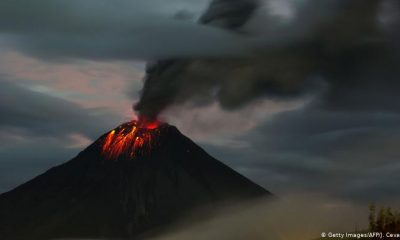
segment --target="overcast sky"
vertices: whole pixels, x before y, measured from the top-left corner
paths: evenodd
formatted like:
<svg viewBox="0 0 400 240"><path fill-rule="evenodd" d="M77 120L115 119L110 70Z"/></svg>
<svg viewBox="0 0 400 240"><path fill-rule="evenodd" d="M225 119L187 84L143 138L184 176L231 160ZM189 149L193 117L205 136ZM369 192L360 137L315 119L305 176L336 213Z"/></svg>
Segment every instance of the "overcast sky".
<svg viewBox="0 0 400 240"><path fill-rule="evenodd" d="M178 128L190 138L201 145L212 155L278 195L293 193L323 194L339 200L357 203L386 202L394 205L400 197L398 185L400 178L400 118L398 33L391 30L399 25L398 5L392 0L383 1L377 8L379 12L373 19L381 33L377 34L369 29L370 23L365 20L356 22L369 11L367 6L359 16L353 12L333 12L332 2L290 0L282 1L265 1L242 30L234 31L198 24L197 20L208 7L209 0L116 0L59 1L1 0L0 8L0 192L7 191L49 168L69 160L106 131L133 117L132 105L139 100L147 61L177 57L195 59L207 57L221 57L214 65L225 67L226 59L247 54L261 48L263 53L236 64L252 69L251 73L263 69L260 80L241 72L238 80L216 67L210 71L218 81L211 86L232 91L202 100L200 105L194 99L178 98L183 102L173 102L162 113L162 118ZM326 16L352 15L326 27ZM243 85L248 82L257 83L257 93ZM239 86L243 101L232 88ZM188 69L180 75L197 76ZM222 81L228 75L233 81ZM314 8L325 14L315 14ZM274 80L265 82L265 76ZM266 71L271 65L275 69ZM266 91L259 94L260 88Z"/></svg>

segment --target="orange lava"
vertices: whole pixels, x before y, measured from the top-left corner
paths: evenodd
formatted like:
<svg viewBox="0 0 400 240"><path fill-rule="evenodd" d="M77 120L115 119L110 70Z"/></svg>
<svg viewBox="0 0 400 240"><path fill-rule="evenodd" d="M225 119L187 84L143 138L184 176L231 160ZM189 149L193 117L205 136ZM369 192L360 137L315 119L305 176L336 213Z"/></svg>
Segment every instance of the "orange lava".
<svg viewBox="0 0 400 240"><path fill-rule="evenodd" d="M149 121L145 119L139 119L123 125L119 127L108 133L104 141L102 149L102 154L108 159L116 159L123 155L130 158L133 158L140 155L141 156L149 153L153 147L155 143L154 138L158 136L160 123L159 121Z"/></svg>

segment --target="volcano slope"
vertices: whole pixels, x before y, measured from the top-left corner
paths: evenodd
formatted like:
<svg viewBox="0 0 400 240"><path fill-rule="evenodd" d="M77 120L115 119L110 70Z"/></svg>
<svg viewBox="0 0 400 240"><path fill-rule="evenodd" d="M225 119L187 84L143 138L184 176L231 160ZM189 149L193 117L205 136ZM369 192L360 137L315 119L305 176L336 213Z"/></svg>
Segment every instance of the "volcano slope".
<svg viewBox="0 0 400 240"><path fill-rule="evenodd" d="M212 208L221 204L272 196L269 192L258 186L209 155L174 127L167 124L160 125L155 129L145 129L146 134L150 134L152 138L146 149L142 143L133 153L129 146L124 148L117 154L107 154L111 149L104 149L110 136L116 132L124 138L135 127L135 123L127 123L104 135L70 161L51 169L30 181L0 196L0 239L11 240L37 240L61 238L104 238L133 239L146 232L167 225L191 210L202 207ZM108 143L109 147L117 147Z"/></svg>

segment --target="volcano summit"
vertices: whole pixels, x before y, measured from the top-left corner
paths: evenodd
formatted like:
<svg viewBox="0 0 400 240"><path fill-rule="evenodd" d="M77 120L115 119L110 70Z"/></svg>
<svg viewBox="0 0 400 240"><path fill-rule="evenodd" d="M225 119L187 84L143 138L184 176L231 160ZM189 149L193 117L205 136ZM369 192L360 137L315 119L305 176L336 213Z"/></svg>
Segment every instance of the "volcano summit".
<svg viewBox="0 0 400 240"><path fill-rule="evenodd" d="M128 122L105 134L70 161L49 170L43 174L9 192L0 195L0 239L13 240L38 240L64 238L102 238L135 239L142 234L166 226L191 210L198 208L211 208L223 203L240 201L269 196L270 193L247 179L212 157L172 126L155 122L142 125L137 122Z"/></svg>

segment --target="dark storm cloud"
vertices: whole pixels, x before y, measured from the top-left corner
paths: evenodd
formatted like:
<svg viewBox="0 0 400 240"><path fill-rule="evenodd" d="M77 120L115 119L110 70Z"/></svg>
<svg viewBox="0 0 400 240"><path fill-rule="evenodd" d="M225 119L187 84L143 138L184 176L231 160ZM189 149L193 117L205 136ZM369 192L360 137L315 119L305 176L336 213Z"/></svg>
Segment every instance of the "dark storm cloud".
<svg viewBox="0 0 400 240"><path fill-rule="evenodd" d="M158 0L144 1L129 1L125 0L111 1L106 0L70 1L55 1L47 0L36 2L25 0L6 0L0 2L0 32L9 39L9 44L26 53L44 59L77 58L100 59L152 59L183 56L227 54L231 48L240 48L241 39L227 32L199 25L192 20L175 18L176 14L185 10L192 14L194 19L197 17L199 9L208 1L193 1L169 0L169 4Z"/></svg>
<svg viewBox="0 0 400 240"><path fill-rule="evenodd" d="M215 0L211 2L211 3L206 12L202 15L200 19L200 23L210 25L217 26L228 29L236 29L242 26L251 16L254 12L260 5L258 0Z"/></svg>
<svg viewBox="0 0 400 240"><path fill-rule="evenodd" d="M117 122L117 119L113 119L112 114L100 109L85 109L69 101L32 91L8 81L0 81L0 115L2 116L0 120L0 129L17 129L29 134L43 136L60 137L64 137L69 134L78 133L90 138L98 137L102 133L112 127L112 122Z"/></svg>
<svg viewBox="0 0 400 240"><path fill-rule="evenodd" d="M342 93L347 94L347 100L353 100L352 92L362 90L359 101L374 101L364 95L376 89L394 90L399 88L397 77L399 73L398 63L400 58L396 40L393 34L397 29L379 20L388 13L383 10L383 3L389 4L395 9L400 6L391 2L372 0L362 1L358 0L344 1L324 1L308 0L305 4L298 6L297 13L280 27L274 26L274 23L268 23L256 33L261 24L254 18L250 23L257 26L247 26L234 30L246 33L249 38L258 34L254 39L254 52L243 57L231 58L183 59L162 61L149 66L141 99L135 110L154 117L171 104L180 104L187 101L200 98L216 98L223 107L229 109L240 107L256 98L266 96L272 98L298 97L302 94L321 90L325 90L326 104L334 106L336 100L343 101L342 105L346 105L346 98L342 98ZM226 12L221 10L221 18L226 26L220 24L216 26L230 28L229 21L225 18ZM378 107L385 105L385 100L368 104ZM240 12L240 8L236 9L220 7L220 9ZM251 18L250 15L242 19L242 25ZM218 21L218 14L214 11L214 21ZM392 18L392 24L398 20ZM250 28L254 32L247 32ZM236 25L237 19L233 19Z"/></svg>

